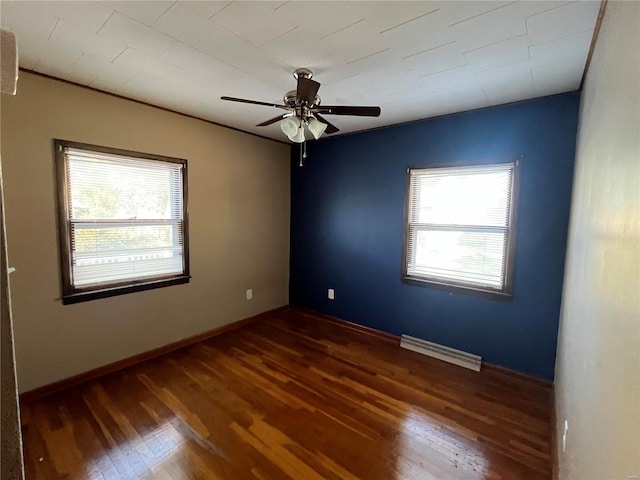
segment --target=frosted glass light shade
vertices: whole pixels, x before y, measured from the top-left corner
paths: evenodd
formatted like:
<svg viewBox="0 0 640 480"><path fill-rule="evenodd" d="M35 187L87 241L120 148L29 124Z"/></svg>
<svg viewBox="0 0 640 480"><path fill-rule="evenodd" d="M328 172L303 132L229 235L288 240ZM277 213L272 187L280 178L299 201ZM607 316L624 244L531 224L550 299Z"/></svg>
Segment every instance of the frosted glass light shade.
<svg viewBox="0 0 640 480"><path fill-rule="evenodd" d="M294 141L293 137L297 135L300 128L300 121L298 117L289 117L284 119L280 123L280 127L282 131L290 140Z"/></svg>
<svg viewBox="0 0 640 480"><path fill-rule="evenodd" d="M290 140L296 143L303 143L305 140L304 129L301 124L298 130L294 136L289 136Z"/></svg>
<svg viewBox="0 0 640 480"><path fill-rule="evenodd" d="M315 139L319 139L326 129L327 128L327 124L321 122L314 118L311 118L308 122L308 128L310 132L311 132Z"/></svg>

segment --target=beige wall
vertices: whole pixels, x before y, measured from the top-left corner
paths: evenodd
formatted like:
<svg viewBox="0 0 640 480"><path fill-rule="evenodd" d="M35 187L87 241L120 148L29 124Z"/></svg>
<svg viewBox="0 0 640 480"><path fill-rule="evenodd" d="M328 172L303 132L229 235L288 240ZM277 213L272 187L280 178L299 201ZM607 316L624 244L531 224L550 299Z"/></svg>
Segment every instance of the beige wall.
<svg viewBox="0 0 640 480"><path fill-rule="evenodd" d="M11 277L19 389L23 392L288 303L290 170L288 146L80 87L21 72L17 96L2 99L2 160L4 173L9 263L18 270ZM190 247L191 283L66 306L61 301L52 138L83 142L188 159L189 173ZM245 289L253 288L254 300L245 300Z"/></svg>
<svg viewBox="0 0 640 480"><path fill-rule="evenodd" d="M610 1L582 96L573 199L556 370L556 390L560 478L580 480L628 479L640 474L640 99L640 3ZM562 450L563 423L567 418L569 426L565 454Z"/></svg>

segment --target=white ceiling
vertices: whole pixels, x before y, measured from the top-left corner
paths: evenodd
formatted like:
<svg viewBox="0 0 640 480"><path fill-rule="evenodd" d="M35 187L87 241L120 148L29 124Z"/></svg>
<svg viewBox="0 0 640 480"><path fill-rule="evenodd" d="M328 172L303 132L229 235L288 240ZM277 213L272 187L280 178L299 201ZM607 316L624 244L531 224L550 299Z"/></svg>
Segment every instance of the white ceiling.
<svg viewBox="0 0 640 480"><path fill-rule="evenodd" d="M309 67L322 85L319 92L323 104L380 105L383 111L379 118L327 116L344 133L579 89L599 7L600 1L258 1L11 1L1 0L0 11L2 28L16 32L21 67L284 141L277 123L265 128L254 125L282 113L277 109L220 101L222 94L281 104L283 93L296 87L292 72L297 67Z"/></svg>

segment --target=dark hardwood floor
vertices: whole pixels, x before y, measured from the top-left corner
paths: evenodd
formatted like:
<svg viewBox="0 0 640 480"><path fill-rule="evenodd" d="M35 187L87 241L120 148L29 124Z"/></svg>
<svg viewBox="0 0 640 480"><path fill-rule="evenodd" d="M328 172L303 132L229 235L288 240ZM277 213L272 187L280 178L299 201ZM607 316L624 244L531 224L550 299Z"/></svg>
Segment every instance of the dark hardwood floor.
<svg viewBox="0 0 640 480"><path fill-rule="evenodd" d="M308 480L325 479L402 480L451 479L549 479L551 475L550 446L550 388L492 371L474 372L401 349L394 342L293 310L288 310L184 349L22 405L27 480L44 479L207 479L256 480L279 479Z"/></svg>

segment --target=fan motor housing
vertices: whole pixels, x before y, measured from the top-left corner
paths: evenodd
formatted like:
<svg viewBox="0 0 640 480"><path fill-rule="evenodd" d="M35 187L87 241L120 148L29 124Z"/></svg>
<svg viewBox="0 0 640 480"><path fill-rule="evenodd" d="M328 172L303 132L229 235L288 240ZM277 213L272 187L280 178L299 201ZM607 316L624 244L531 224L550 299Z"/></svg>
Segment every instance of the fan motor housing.
<svg viewBox="0 0 640 480"><path fill-rule="evenodd" d="M300 106L297 96L297 90L291 90L286 93L283 98L283 103L290 107L295 107ZM320 105L321 100L317 94L312 105L308 105L308 108L312 108L319 105Z"/></svg>

